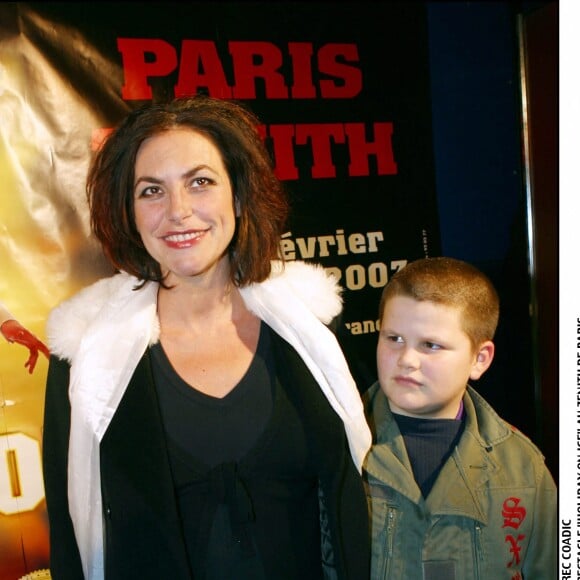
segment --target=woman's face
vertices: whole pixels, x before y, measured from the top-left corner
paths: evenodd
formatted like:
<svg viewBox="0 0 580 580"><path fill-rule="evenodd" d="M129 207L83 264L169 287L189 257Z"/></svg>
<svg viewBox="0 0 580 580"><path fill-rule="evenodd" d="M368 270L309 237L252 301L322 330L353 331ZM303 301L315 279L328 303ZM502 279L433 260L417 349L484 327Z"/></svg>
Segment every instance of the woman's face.
<svg viewBox="0 0 580 580"><path fill-rule="evenodd" d="M137 153L135 166L134 201L136 226L147 252L160 264L162 273L168 275L167 284L174 284L186 278L199 277L217 273L229 276L229 264L227 250L235 231L236 219L232 187L219 151L208 138L193 130L181 128L160 133L144 141Z"/></svg>

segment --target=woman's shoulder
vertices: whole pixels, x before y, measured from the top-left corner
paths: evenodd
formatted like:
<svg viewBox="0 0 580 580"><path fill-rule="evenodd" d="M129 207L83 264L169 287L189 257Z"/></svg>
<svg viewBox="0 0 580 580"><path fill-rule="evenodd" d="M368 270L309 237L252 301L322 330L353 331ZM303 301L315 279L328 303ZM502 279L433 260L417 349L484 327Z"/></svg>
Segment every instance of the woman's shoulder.
<svg viewBox="0 0 580 580"><path fill-rule="evenodd" d="M298 300L324 324L329 324L342 310L342 289L335 276L319 264L300 261L291 261L287 262L273 262L271 275L263 282L251 285L242 290L242 294L246 297L251 294L256 294L269 302L278 303L282 306L286 299Z"/></svg>
<svg viewBox="0 0 580 580"><path fill-rule="evenodd" d="M98 280L92 284L82 289L53 308L49 314L46 327L48 340L51 352L61 357L68 358L68 354L74 350L85 330L99 315L105 305L133 291L138 283L137 279L125 273L119 273L112 276Z"/></svg>

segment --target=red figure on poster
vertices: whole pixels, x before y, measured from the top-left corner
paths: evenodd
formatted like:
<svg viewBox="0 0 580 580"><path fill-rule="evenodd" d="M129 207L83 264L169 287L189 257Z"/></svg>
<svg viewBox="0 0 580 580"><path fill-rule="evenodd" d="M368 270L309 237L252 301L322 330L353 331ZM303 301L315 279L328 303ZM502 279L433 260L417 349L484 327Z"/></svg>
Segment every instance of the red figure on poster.
<svg viewBox="0 0 580 580"><path fill-rule="evenodd" d="M50 353L46 345L32 334L32 333L20 324L6 309L1 303L0 305L0 332L8 342L21 344L29 350L29 357L24 366L28 368L28 372L32 374L37 363L39 350L48 358Z"/></svg>

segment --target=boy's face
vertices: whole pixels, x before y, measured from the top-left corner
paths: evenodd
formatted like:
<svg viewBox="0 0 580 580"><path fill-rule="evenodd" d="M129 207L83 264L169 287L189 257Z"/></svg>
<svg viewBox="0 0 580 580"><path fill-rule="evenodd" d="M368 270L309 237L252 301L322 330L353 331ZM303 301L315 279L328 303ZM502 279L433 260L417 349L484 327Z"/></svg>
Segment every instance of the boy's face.
<svg viewBox="0 0 580 580"><path fill-rule="evenodd" d="M398 414L421 418L456 418L468 379L477 380L489 366L493 358L494 348L492 341L485 341L475 352L461 325L461 313L459 309L427 301L418 301L406 296L394 296L385 304L377 347L377 359L378 375L382 390L388 397L392 411Z"/></svg>

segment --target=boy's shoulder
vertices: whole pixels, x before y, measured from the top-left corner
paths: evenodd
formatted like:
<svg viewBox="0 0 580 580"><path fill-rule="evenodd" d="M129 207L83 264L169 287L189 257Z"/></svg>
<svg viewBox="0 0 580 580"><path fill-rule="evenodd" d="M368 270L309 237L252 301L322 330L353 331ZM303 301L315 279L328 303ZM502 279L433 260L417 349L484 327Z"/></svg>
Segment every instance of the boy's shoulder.
<svg viewBox="0 0 580 580"><path fill-rule="evenodd" d="M469 412L474 413L477 421L477 431L487 449L505 450L501 455L505 457L506 452L512 460L517 457L524 462L530 460L543 464L545 459L541 450L529 437L516 427L500 416L487 400L472 387L468 386L464 399L467 409L471 408ZM471 402L470 406L467 401Z"/></svg>
<svg viewBox="0 0 580 580"><path fill-rule="evenodd" d="M501 416L495 408L488 402L486 398L482 395L472 386L468 384L464 397L465 408L467 413L475 413L478 421L478 425L487 437L504 438L512 434L531 442L527 436Z"/></svg>

